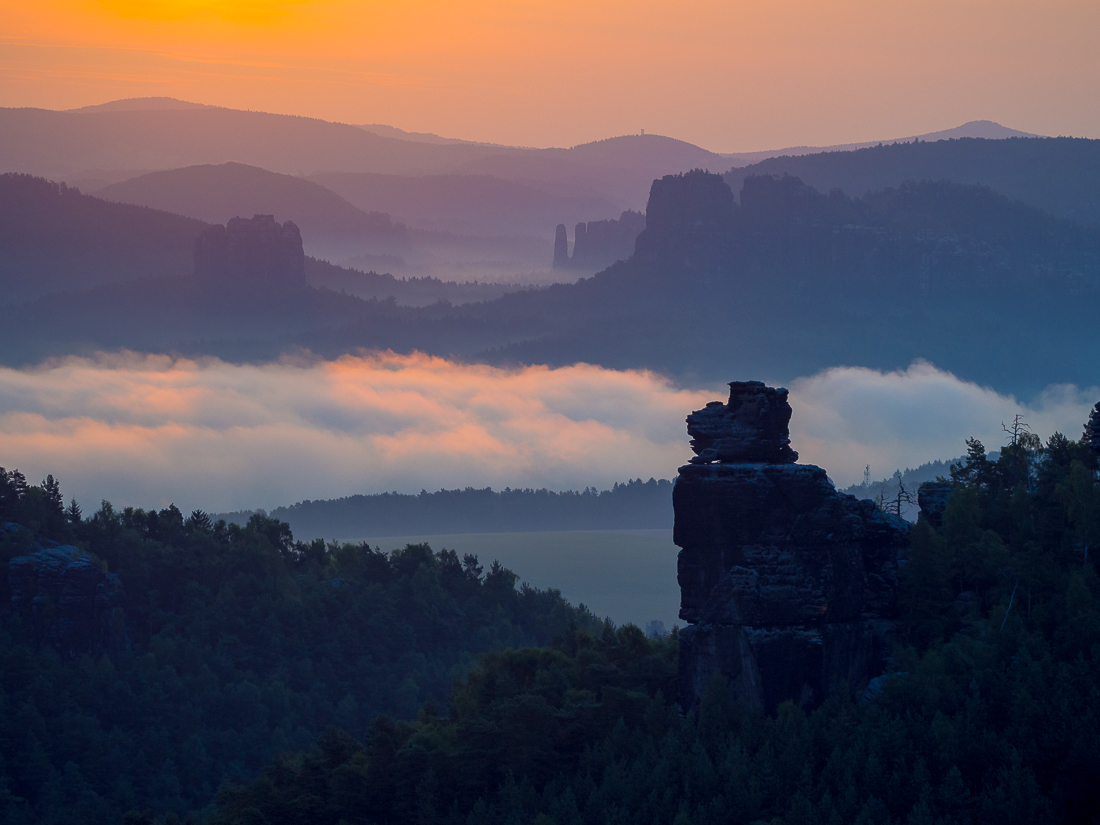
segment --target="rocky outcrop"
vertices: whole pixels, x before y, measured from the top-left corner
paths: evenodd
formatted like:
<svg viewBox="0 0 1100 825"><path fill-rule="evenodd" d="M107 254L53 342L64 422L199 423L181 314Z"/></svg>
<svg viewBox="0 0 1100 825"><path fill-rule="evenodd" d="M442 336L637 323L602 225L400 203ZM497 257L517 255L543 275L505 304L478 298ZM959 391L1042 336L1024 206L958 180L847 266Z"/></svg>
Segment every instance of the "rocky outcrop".
<svg viewBox="0 0 1100 825"><path fill-rule="evenodd" d="M666 176L653 182L647 206L645 229L637 238L635 252L640 259L665 271L725 269L737 254L734 249L734 237L739 209L732 192L720 176L697 170L682 174Z"/></svg>
<svg viewBox="0 0 1100 825"><path fill-rule="evenodd" d="M917 498L921 517L926 518L933 527L938 528L942 526L943 515L946 509L948 500L953 490L953 486L950 482L942 481L922 482L918 488Z"/></svg>
<svg viewBox="0 0 1100 825"><path fill-rule="evenodd" d="M12 558L8 564L8 582L12 611L20 616L38 643L50 645L66 655L114 653L130 648L124 614L126 595L117 576L102 571L86 554L71 545L37 549L29 555Z"/></svg>
<svg viewBox="0 0 1100 825"><path fill-rule="evenodd" d="M563 268L568 266L569 260L569 255L567 231L565 224L558 224L556 228L554 249L553 268Z"/></svg>
<svg viewBox="0 0 1100 825"><path fill-rule="evenodd" d="M761 382L739 382L731 385L731 394L727 404L717 400L687 417L688 433L692 437L691 446L696 455L690 463L701 464L716 461L731 463L760 463L783 464L796 462L799 455L790 448L789 423L792 411L787 401L788 390L768 388Z"/></svg>
<svg viewBox="0 0 1100 825"><path fill-rule="evenodd" d="M272 215L256 215L250 219L235 217L224 227L217 225L203 231L196 240L194 251L194 273L197 280L212 285L241 284L274 287L299 287L305 285L304 254L301 232L293 222L277 223Z"/></svg>
<svg viewBox="0 0 1100 825"><path fill-rule="evenodd" d="M568 243L563 223L558 225L555 244L554 267L588 270L594 272L604 268L618 260L625 260L633 254L637 237L645 227L646 219L643 214L627 210L616 220L602 220L576 224L572 257L568 255ZM558 253L564 244L564 254Z"/></svg>
<svg viewBox="0 0 1100 825"><path fill-rule="evenodd" d="M859 697L871 679L884 671L893 638L898 572L907 559L909 524L876 509L873 503L838 493L821 468L793 463L798 458L789 445L787 392L755 382L733 382L728 403L715 402L687 418L697 457L680 469L673 493L682 619L690 624L680 635L680 699L685 709L695 706L713 675L723 675L740 701L772 710L785 699L812 707L834 692Z"/></svg>

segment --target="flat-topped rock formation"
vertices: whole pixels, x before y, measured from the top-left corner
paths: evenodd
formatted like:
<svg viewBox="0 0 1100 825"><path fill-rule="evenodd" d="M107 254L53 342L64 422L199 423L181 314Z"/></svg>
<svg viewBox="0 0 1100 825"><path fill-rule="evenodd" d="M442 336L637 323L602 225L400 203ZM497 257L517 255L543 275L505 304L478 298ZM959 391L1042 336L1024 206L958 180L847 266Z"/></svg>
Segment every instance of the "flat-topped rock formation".
<svg viewBox="0 0 1100 825"><path fill-rule="evenodd" d="M831 694L859 695L885 668L893 637L899 567L908 559L908 523L876 509L873 504L838 492L820 467L795 464L798 455L790 448L788 424L791 416L786 390L769 388L758 382L733 382L728 403L713 402L687 418L696 458L680 469L673 493L682 619L690 624L680 635L680 699L685 710L697 704L712 676L722 674L740 701L772 710L785 699L812 707Z"/></svg>
<svg viewBox="0 0 1100 825"><path fill-rule="evenodd" d="M301 232L291 220L279 225L272 215L256 215L250 219L234 217L224 226L216 225L203 231L196 240L194 251L194 273L197 280L213 285L240 284L279 287L299 287L305 285L304 252Z"/></svg>
<svg viewBox="0 0 1100 825"><path fill-rule="evenodd" d="M792 412L787 400L788 390L766 387L761 381L730 383L731 391L728 402L715 401L688 416L687 423L692 448L696 455L690 463L703 464L719 461L729 463L761 463L784 464L797 462L798 454L790 448L789 423Z"/></svg>
<svg viewBox="0 0 1100 825"><path fill-rule="evenodd" d="M66 544L50 547L40 547L30 554L13 558L8 563L8 582L12 610L23 617L26 626L38 643L49 645L65 655L115 653L127 649L130 644L123 611L127 600L122 584L116 575L104 572L85 554L75 547Z"/></svg>

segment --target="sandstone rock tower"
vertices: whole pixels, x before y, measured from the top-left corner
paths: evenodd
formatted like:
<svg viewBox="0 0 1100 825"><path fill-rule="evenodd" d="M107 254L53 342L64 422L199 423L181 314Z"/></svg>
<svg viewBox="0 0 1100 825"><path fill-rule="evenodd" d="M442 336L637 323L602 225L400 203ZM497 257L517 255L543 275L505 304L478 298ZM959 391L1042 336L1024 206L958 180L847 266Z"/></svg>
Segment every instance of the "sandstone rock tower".
<svg viewBox="0 0 1100 825"><path fill-rule="evenodd" d="M250 219L234 217L225 226L216 225L205 230L196 238L194 250L194 278L207 285L220 286L236 284L254 287L297 288L305 285L303 242L299 228L291 220L279 225L272 215L256 215Z"/></svg>
<svg viewBox="0 0 1100 825"><path fill-rule="evenodd" d="M810 707L837 692L856 695L884 669L893 637L898 571L907 558L909 524L851 496L838 493L821 468L796 464L797 454L790 447L788 426L792 412L785 389L768 388L762 382L732 382L728 403L713 402L686 418L696 457L680 469L673 493L681 602L680 618L690 624L680 633L680 701L685 710L697 704L714 673L726 677L735 696L744 703L772 710L785 699Z"/></svg>

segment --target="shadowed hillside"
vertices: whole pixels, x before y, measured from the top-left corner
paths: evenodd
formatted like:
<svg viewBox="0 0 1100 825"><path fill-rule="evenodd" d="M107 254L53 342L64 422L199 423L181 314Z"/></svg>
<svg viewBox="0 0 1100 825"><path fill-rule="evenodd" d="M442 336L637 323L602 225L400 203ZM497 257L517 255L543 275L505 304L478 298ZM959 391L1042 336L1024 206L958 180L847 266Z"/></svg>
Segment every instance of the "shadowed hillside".
<svg viewBox="0 0 1100 825"><path fill-rule="evenodd" d="M622 209L616 202L600 196L569 196L553 194L537 187L489 175L439 175L407 176L366 173L325 172L311 175L309 179L326 186L363 210L387 212L399 220L418 228L476 235L513 234L534 234L550 237L557 223L602 219L616 214Z"/></svg>
<svg viewBox="0 0 1100 825"><path fill-rule="evenodd" d="M744 179L753 175L774 174L795 176L824 193L836 188L853 197L899 185L908 180L925 180L984 185L1003 195L1081 223L1100 225L1100 141L1074 138L1016 138L1005 140L963 138L942 141L883 145L858 150L772 158L731 171L724 176L734 192L739 192Z"/></svg>
<svg viewBox="0 0 1100 825"><path fill-rule="evenodd" d="M698 171L654 181L645 224L632 257L578 283L512 293L486 303L434 304L417 309L315 290L302 302L273 295L225 302L203 292L199 304L187 299L185 285L118 286L39 301L13 312L3 331L5 359L21 364L46 354L123 347L261 360L304 349L331 358L363 347L423 352L499 363L571 364L580 361L611 367L657 369L686 383L715 382L730 374L754 373L781 383L840 363L895 370L923 357L963 378L1015 393L1031 394L1051 383L1091 384L1100 355L1100 344L1093 332L1100 298L1100 231L1071 223L981 187L944 183L912 183L852 200L838 190L826 195L794 178L749 177L738 201L720 176ZM482 297L432 280L415 282L460 300ZM306 282L337 284L360 276L318 271ZM473 244L481 240L438 235L436 243Z"/></svg>
<svg viewBox="0 0 1100 825"><path fill-rule="evenodd" d="M402 250L406 236L405 227L392 221L389 215L379 212L365 212L318 183L238 163L202 165L151 173L105 187L93 193L98 197L113 201L139 204L215 223L224 223L232 217L274 213L280 220L290 218L302 229L307 254L338 259L359 251L368 242L379 252Z"/></svg>
<svg viewBox="0 0 1100 825"><path fill-rule="evenodd" d="M183 276L191 273L194 239L206 225L201 221L140 206L110 203L81 193L76 189L27 175L5 174L0 177L0 302L17 303L51 293L151 277Z"/></svg>

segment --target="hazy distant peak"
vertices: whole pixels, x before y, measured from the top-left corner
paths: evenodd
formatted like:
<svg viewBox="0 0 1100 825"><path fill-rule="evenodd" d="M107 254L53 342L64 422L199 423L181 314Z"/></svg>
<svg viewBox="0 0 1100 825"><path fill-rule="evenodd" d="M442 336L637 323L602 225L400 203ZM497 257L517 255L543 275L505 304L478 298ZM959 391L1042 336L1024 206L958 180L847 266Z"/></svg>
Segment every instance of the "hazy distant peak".
<svg viewBox="0 0 1100 825"><path fill-rule="evenodd" d="M660 146L679 146L704 151L708 151L686 141L661 135L642 133L609 137L569 147L573 150L580 150L596 148L611 148L628 145L653 147Z"/></svg>
<svg viewBox="0 0 1100 825"><path fill-rule="evenodd" d="M461 144L488 146L504 146L500 144L445 137L432 133L412 132L382 124L356 124L358 128L382 137L393 138L413 142L438 145Z"/></svg>
<svg viewBox="0 0 1100 825"><path fill-rule="evenodd" d="M101 104L92 105L64 111L74 112L144 111L183 110L196 109L219 108L205 104L189 102L168 97L141 97L116 100Z"/></svg>
<svg viewBox="0 0 1100 825"><path fill-rule="evenodd" d="M899 138L824 146L803 146L787 147L782 149L740 153L729 153L722 156L735 162L735 166L744 166L771 158L788 156L792 157L830 152L844 152L886 144L909 143L918 140L922 142L932 142L963 138L1002 139L1015 137L1032 138L1043 136L1012 129L988 120L975 120L951 129Z"/></svg>
<svg viewBox="0 0 1100 825"><path fill-rule="evenodd" d="M928 141L943 140L955 138L969 138L1002 139L1014 137L1041 137L1038 135L1009 128L989 120L975 120L954 128L926 134L918 136L921 140ZM913 140L912 137L899 140Z"/></svg>

